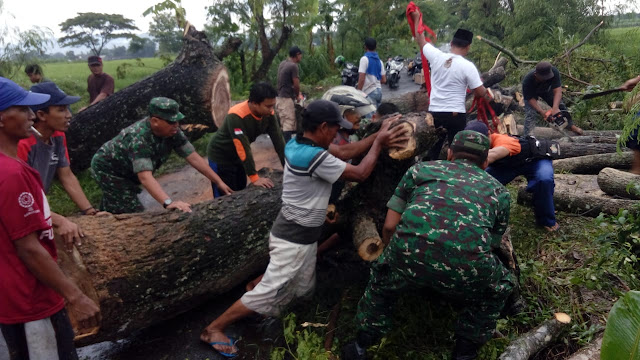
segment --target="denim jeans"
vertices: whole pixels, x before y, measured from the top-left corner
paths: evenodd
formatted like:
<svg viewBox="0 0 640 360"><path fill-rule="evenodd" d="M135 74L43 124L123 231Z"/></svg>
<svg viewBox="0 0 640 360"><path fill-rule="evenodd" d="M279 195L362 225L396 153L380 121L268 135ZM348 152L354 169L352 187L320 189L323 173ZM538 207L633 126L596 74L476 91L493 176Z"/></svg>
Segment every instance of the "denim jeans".
<svg viewBox="0 0 640 360"><path fill-rule="evenodd" d="M367 95L367 98L375 105L376 109L380 104L382 100L382 93L381 88L377 88L371 92Z"/></svg>
<svg viewBox="0 0 640 360"><path fill-rule="evenodd" d="M524 175L528 181L526 191L533 193L533 198L534 212L537 224L544 226L552 226L556 225L555 210L553 196L555 184L553 167L551 159L542 159L529 162L519 166L490 166L485 170L504 185L510 182L516 177L520 175Z"/></svg>
<svg viewBox="0 0 640 360"><path fill-rule="evenodd" d="M526 99L525 101L525 113L524 136L533 135L532 132L538 121L540 115L538 113L529 103ZM548 93L544 94L538 100L544 100L549 106L553 106L553 92ZM559 110L564 111L568 110L563 102L561 101L559 105ZM569 127L573 125L572 121L569 122ZM547 124L546 119L541 123Z"/></svg>

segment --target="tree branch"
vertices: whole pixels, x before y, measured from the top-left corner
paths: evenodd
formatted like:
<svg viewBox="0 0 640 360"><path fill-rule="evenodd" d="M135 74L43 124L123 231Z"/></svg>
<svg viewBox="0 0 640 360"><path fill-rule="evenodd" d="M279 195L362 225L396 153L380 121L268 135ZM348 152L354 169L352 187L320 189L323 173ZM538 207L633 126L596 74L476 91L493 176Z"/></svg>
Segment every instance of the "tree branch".
<svg viewBox="0 0 640 360"><path fill-rule="evenodd" d="M559 73L564 77L566 77L578 83L589 86L592 86L593 84L583 81L572 76L568 74L561 72Z"/></svg>
<svg viewBox="0 0 640 360"><path fill-rule="evenodd" d="M511 51L498 44L479 35L475 37L481 41L494 48L501 51L511 58L511 59L514 64L514 65L519 66L519 64L537 64L538 62L539 61L524 60L520 59Z"/></svg>
<svg viewBox="0 0 640 360"><path fill-rule="evenodd" d="M216 49L214 53L216 57L220 60L228 56L234 52L238 50L238 49L242 43L242 39L235 37L228 37L225 41L220 47L221 48Z"/></svg>
<svg viewBox="0 0 640 360"><path fill-rule="evenodd" d="M575 45L571 48L564 54L560 56L557 58L558 60L567 57L575 50L581 46L585 44L588 39L603 25L604 21L601 21L598 25L593 28L585 37L582 41Z"/></svg>

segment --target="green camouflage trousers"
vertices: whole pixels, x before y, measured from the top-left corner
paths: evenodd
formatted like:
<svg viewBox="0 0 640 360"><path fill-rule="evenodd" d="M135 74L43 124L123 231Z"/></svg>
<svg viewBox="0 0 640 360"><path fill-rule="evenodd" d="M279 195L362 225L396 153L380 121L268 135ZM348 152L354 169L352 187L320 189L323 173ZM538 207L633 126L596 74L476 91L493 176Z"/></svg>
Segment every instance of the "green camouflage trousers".
<svg viewBox="0 0 640 360"><path fill-rule="evenodd" d="M116 176L102 169L98 163L92 161L91 168L93 176L103 193L101 202L99 207L101 211L106 211L115 214L144 212L144 207L136 195L141 192L140 186L130 180Z"/></svg>
<svg viewBox="0 0 640 360"><path fill-rule="evenodd" d="M406 266L411 257L402 257L402 250L394 246L392 241L377 261L372 264L369 282L363 296L359 301L356 319L360 331L368 334L376 340L391 330L393 309L398 297L401 292L420 288L425 289L444 299L458 305L459 314L455 328L456 338L464 338L478 344L485 344L492 336L498 319L507 299L516 283L515 276L504 268L502 279L496 282L482 281L482 274L455 284L453 279L444 286L444 277L431 274L434 266L421 262L424 272L418 273L414 264ZM448 271L460 274L461 269L456 269L455 265L448 264Z"/></svg>

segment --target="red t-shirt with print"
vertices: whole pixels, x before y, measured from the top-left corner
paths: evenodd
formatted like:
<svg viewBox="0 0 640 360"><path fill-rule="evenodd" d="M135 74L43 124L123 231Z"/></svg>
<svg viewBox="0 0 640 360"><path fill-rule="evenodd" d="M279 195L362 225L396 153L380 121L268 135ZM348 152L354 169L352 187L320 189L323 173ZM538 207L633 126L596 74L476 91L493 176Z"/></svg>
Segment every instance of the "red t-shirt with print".
<svg viewBox="0 0 640 360"><path fill-rule="evenodd" d="M0 323L5 324L25 323L49 317L64 308L64 299L56 292L36 279L17 255L14 242L34 232L38 234L40 243L48 252L55 261L57 256L51 220L51 213L42 186L39 174L23 162L0 153L0 192Z"/></svg>

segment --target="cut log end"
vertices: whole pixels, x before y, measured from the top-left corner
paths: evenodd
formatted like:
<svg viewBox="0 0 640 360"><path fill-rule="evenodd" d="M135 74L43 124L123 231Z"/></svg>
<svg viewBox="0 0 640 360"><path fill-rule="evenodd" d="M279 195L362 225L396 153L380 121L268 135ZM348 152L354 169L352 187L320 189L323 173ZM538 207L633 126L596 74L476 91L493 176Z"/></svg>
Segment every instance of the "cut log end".
<svg viewBox="0 0 640 360"><path fill-rule="evenodd" d="M560 313L555 313L554 316L557 321L564 324L569 324L571 321L571 319L569 315L565 313L559 312Z"/></svg>
<svg viewBox="0 0 640 360"><path fill-rule="evenodd" d="M398 148L390 149L389 151L389 155L392 159L399 160L404 160L414 156L417 148L416 140L414 136L416 125L410 122L403 122L398 125L404 128L409 137L409 138L405 144Z"/></svg>
<svg viewBox="0 0 640 360"><path fill-rule="evenodd" d="M353 241L360 257L366 261L372 261L378 258L378 256L382 253L384 246L372 218L368 216L358 216L354 222L353 237Z"/></svg>
<svg viewBox="0 0 640 360"><path fill-rule="evenodd" d="M224 66L219 66L213 73L210 80L211 84L210 89L210 93L208 97L211 112L214 124L217 128L221 127L225 117L227 114L231 103L229 77L227 70Z"/></svg>
<svg viewBox="0 0 640 360"><path fill-rule="evenodd" d="M374 237L370 238L364 239L358 248L358 253L361 258L366 261L372 261L378 258L381 254L384 249L383 243L379 237Z"/></svg>

